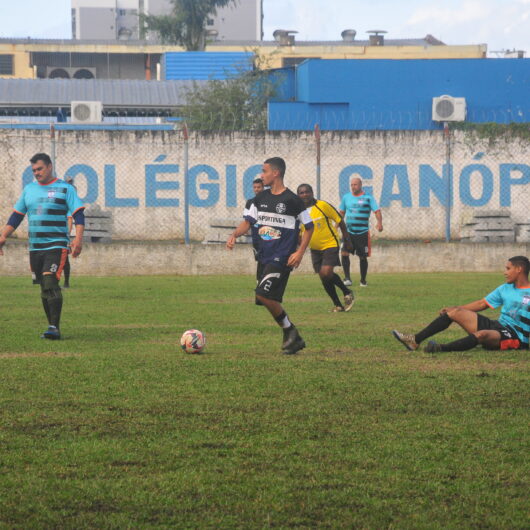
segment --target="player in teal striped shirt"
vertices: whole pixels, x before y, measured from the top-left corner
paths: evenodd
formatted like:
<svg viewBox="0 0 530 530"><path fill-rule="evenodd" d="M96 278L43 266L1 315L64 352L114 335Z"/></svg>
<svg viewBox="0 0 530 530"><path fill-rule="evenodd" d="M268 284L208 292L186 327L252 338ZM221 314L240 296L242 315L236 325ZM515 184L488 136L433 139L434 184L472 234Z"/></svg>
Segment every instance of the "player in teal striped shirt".
<svg viewBox="0 0 530 530"><path fill-rule="evenodd" d="M37 153L30 160L36 181L27 185L23 190L6 225L0 235L0 255L8 237L13 233L27 214L29 223L30 266L36 282L40 284L42 301L48 322L48 328L40 337L55 340L60 339L59 326L62 308L62 294L59 282L63 268L67 258L70 244L67 217L70 211L76 227L76 234L71 246L73 258L77 257L81 252L84 227L84 206L73 186L55 177L50 157L44 153Z"/></svg>
<svg viewBox="0 0 530 530"><path fill-rule="evenodd" d="M423 330L416 334L405 334L394 330L392 335L409 350L416 350L422 341L446 329L452 322L456 322L469 334L465 337L446 344L440 344L434 341L429 341L423 351L430 353L449 351L465 351L471 349L480 344L485 348L494 350L521 349L529 349L530 323L530 284L529 280L530 262L526 256L514 256L506 262L504 274L506 283L498 287L484 298L462 306L449 307L441 309L439 317L434 320ZM491 320L478 312L490 308L496 308L503 306L498 320Z"/></svg>

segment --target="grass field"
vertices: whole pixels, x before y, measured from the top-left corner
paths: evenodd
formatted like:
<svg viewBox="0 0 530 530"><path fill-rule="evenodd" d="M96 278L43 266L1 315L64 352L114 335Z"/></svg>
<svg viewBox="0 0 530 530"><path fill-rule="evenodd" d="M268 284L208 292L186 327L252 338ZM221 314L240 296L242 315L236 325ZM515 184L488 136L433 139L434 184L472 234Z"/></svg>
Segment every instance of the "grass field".
<svg viewBox="0 0 530 530"><path fill-rule="evenodd" d="M389 330L415 331L432 319L438 307L479 298L504 281L500 274L448 274L370 275L368 289L356 289L357 302L350 314L330 314L331 304L314 276L293 274L284 305L309 345L299 356L280 356L281 333L263 308L252 305L252 277L192 277L72 278L73 288L64 292L63 341L53 342L38 339L45 326L38 290L28 277L0 278L2 325L0 351L0 527L5 528L169 528L529 528L529 352L488 352L478 348L470 352L432 355L404 350L392 337ZM180 334L192 326L207 332L208 346L202 355L185 355L178 346ZM462 335L452 328L443 334L448 339Z"/></svg>

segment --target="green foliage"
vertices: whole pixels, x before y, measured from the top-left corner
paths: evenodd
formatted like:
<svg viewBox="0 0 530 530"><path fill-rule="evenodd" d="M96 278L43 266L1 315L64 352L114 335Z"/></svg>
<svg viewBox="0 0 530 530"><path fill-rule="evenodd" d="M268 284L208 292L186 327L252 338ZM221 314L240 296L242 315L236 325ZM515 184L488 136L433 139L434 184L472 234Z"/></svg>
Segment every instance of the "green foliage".
<svg viewBox="0 0 530 530"><path fill-rule="evenodd" d="M185 93L185 104L180 114L186 121L191 130L216 132L221 131L254 131L261 132L267 130L267 102L276 95L281 79L280 74L273 76L261 68L254 68L248 71L242 71L237 75L220 80L213 79L202 85L196 83Z"/></svg>
<svg viewBox="0 0 530 530"><path fill-rule="evenodd" d="M191 51L203 50L206 43L205 32L206 23L209 16L216 13L217 8L224 7L232 3L236 3L237 0L169 0L173 6L171 15L156 16L152 15L140 15L141 23L145 30L156 32L163 43L183 46L186 50Z"/></svg>
<svg viewBox="0 0 530 530"><path fill-rule="evenodd" d="M292 274L284 305L309 345L299 356L280 356L281 331L262 307L253 304L251 276L95 278L74 276L71 289L65 292L61 342L43 341L37 337L45 326L39 291L29 277L1 277L2 317L0 408L0 528L412 528L527 528L529 389L528 352L475 351L435 355L407 351L389 335L392 328L413 332L436 315L437 308L478 298L502 281L502 274L371 274L369 289L359 289L352 313L329 314L331 305L316 275ZM178 346L180 333L194 326L206 332L208 343L203 355L185 355ZM439 337L449 341L463 332L450 328Z"/></svg>
<svg viewBox="0 0 530 530"><path fill-rule="evenodd" d="M504 139L509 140L517 138L530 142L530 123L516 123L502 124L491 122L483 123L455 122L451 124L451 129L463 131L475 135L480 139L487 139L491 143Z"/></svg>

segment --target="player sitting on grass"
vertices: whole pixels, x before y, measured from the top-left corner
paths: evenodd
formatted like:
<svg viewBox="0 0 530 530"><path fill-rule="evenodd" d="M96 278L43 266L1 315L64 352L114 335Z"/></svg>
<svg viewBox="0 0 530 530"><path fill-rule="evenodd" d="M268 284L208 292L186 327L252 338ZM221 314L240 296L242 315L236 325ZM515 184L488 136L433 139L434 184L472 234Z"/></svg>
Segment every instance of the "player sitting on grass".
<svg viewBox="0 0 530 530"><path fill-rule="evenodd" d="M483 299L461 306L448 307L441 309L439 317L434 320L423 330L416 334L405 334L394 330L392 335L410 351L416 350L421 342L434 335L448 328L452 322L456 322L467 332L468 336L446 344L440 344L434 341L429 341L423 351L430 353L453 351L465 351L471 349L480 344L485 348L491 350L528 349L529 345L530 325L530 284L529 280L530 262L526 256L516 256L509 259L505 267L504 275L507 282L497 288ZM491 320L477 312L490 308L494 309L502 306L501 314L499 320Z"/></svg>

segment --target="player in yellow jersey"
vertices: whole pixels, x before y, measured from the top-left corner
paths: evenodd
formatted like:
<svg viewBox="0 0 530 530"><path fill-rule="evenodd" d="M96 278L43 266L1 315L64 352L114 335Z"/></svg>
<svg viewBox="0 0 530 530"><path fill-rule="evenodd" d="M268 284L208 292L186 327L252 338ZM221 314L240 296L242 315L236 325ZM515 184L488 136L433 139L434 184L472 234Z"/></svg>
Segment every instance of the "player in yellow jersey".
<svg viewBox="0 0 530 530"><path fill-rule="evenodd" d="M348 311L352 308L354 301L354 294L334 271L334 266L340 266L340 244L337 227L338 226L341 232L345 248L352 250L352 244L343 219L339 212L328 202L315 199L312 187L308 184L300 184L297 189L297 194L303 201L308 210L314 225L314 231L309 244L314 271L319 274L321 281L326 292L335 304L331 312L341 312ZM344 306L337 295L336 287L340 289L344 295Z"/></svg>

